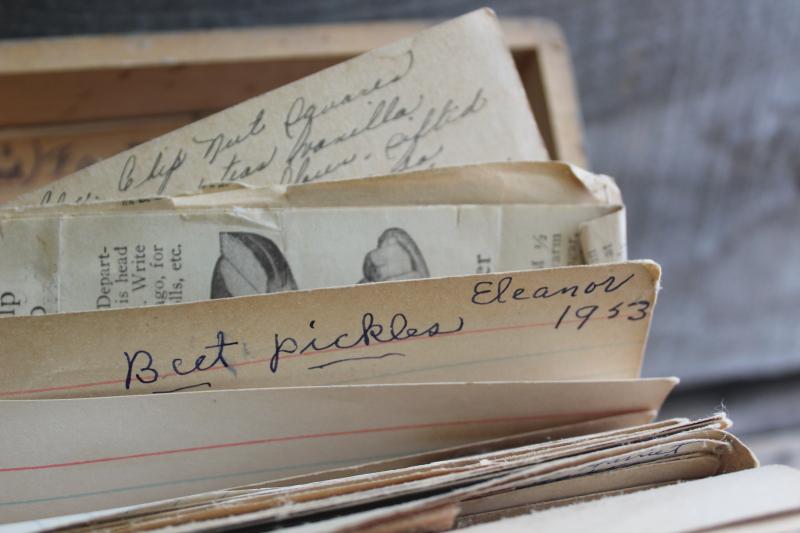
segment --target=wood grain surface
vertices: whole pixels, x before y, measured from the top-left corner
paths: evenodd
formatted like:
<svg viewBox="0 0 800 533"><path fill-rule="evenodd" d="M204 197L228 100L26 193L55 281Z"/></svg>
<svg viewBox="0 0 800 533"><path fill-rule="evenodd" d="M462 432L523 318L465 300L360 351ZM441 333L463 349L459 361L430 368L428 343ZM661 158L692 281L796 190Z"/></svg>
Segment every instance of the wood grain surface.
<svg viewBox="0 0 800 533"><path fill-rule="evenodd" d="M628 204L630 256L653 258L664 265L664 277L645 367L646 375L679 375L689 387L743 378L774 377L800 372L800 148L800 58L800 2L781 0L758 2L747 0L527 0L490 2L499 15L549 17L562 26L572 51L585 122L587 147L592 169L618 178ZM58 35L387 19L446 18L480 6L481 2L462 0L382 2L364 0L269 2L238 0L149 0L37 1L0 1L0 38Z"/></svg>

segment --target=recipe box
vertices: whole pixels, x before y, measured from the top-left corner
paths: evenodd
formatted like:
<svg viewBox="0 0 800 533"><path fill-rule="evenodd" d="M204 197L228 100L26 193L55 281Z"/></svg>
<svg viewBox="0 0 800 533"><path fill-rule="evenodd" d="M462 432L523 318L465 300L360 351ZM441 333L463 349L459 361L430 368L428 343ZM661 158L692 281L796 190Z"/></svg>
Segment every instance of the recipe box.
<svg viewBox="0 0 800 533"><path fill-rule="evenodd" d="M430 21L404 21L143 34L49 38L0 41L0 203L163 133L377 47L405 37L434 24ZM503 29L551 158L586 167L579 107L568 50L563 34L554 23L542 19L518 18L502 20Z"/></svg>

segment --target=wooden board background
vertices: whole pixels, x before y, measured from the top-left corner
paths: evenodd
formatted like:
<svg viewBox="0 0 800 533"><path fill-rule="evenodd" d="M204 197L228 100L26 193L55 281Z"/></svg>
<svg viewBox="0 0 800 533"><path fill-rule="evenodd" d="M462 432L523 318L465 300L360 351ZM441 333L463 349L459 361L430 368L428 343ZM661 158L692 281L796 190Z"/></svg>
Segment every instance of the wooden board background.
<svg viewBox="0 0 800 533"><path fill-rule="evenodd" d="M501 16L539 16L553 19L563 27L572 51L585 122L587 150L593 169L617 177L627 199L631 256L658 259L665 273L645 368L646 375L680 375L684 391L704 387L721 396L729 389L707 388L735 381L738 390L755 381L768 378L791 391L800 380L800 61L800 2L789 0L755 1L749 0L508 0L489 2ZM0 1L0 38L236 26L292 24L399 18L443 18L467 12L483 3L465 0L408 0L396 3L358 0L298 0L291 2L181 0ZM781 409L790 422L800 423L800 409ZM752 422L764 430L765 416L758 411Z"/></svg>

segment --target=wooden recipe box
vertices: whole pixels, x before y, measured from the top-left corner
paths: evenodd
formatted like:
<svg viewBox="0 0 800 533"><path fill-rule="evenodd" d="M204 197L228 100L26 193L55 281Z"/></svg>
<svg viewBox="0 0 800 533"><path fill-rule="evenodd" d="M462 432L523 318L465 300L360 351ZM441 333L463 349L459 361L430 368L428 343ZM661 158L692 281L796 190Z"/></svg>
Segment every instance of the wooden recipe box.
<svg viewBox="0 0 800 533"><path fill-rule="evenodd" d="M428 27L431 22L374 22L369 23L182 32L123 36L99 36L0 41L0 203L95 162L202 117ZM501 23L551 158L586 166L579 109L566 42L557 25L541 19L506 19Z"/></svg>

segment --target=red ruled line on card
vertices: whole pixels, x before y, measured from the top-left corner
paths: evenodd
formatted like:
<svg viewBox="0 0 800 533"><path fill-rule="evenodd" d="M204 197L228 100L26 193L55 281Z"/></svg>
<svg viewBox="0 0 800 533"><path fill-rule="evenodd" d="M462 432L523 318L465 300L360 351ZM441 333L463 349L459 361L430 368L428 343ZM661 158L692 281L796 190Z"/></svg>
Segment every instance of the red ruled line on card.
<svg viewBox="0 0 800 533"><path fill-rule="evenodd" d="M0 468L0 474L14 472L32 471L74 467L96 464L198 452L221 449L259 445L265 445L285 442L379 433L436 428L507 423L544 420L555 418L598 418L637 413L651 410L647 406L631 409L612 411L595 411L509 417L458 420L454 421L439 421L430 423L383 426L350 430L276 437L174 449L169 449L125 455L95 458L58 463Z"/></svg>

